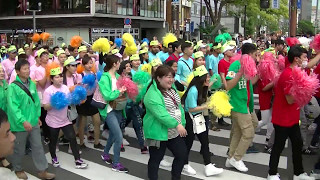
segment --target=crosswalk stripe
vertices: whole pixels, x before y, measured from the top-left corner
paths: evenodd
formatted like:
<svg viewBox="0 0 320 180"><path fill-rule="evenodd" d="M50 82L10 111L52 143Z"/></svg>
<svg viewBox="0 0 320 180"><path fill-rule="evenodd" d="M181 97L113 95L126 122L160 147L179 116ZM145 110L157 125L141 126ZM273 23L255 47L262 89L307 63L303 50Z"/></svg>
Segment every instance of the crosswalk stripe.
<svg viewBox="0 0 320 180"><path fill-rule="evenodd" d="M269 164L269 162L270 154L264 153L256 153L252 154L245 154L244 158L243 156L243 161L250 162L254 163L268 166ZM214 144L210 143L209 146L210 150L217 156L224 157L228 157L226 154L228 148L229 147L216 144ZM279 162L279 166L278 167L283 169L287 169L287 157L283 156L280 156ZM193 151L199 152L200 150L201 144L199 141L195 140L191 149ZM133 137L135 138L136 136L135 132L133 128L127 127L125 132L129 137Z"/></svg>
<svg viewBox="0 0 320 180"><path fill-rule="evenodd" d="M128 146L125 147L126 151L121 153L121 157L124 158L144 164L148 165L149 155L145 155L141 154L140 149L135 148ZM224 169L224 171L221 175L217 176L212 176L220 179L237 180L241 179L252 180L260 180L265 179L259 177L245 174L237 172ZM190 161L191 166L197 171L196 175L191 177L202 179L208 179L213 177L207 177L204 174L204 165L199 163L191 162ZM164 158L170 162L174 161L173 160L173 157L167 156L165 154ZM94 149L93 144L91 143L86 143L86 146L91 149ZM171 172L171 168L161 167L160 165L160 168ZM106 144L106 141L100 139L100 143L104 145ZM112 147L109 154L113 154L113 148ZM103 150L97 149L94 150L96 150L102 152L103 152Z"/></svg>
<svg viewBox="0 0 320 180"><path fill-rule="evenodd" d="M121 173L113 171L112 171L110 167L104 166L91 161L86 159L82 159L87 163L88 163L88 168L86 169L77 169L75 168L74 159L73 155L61 151L57 152L57 156L60 163L60 168L70 171L76 174L89 179L100 180L114 179L110 177L117 177L117 179L136 180L142 180L142 179L131 175L126 173ZM46 153L46 157L48 162L51 163L51 157L50 153Z"/></svg>

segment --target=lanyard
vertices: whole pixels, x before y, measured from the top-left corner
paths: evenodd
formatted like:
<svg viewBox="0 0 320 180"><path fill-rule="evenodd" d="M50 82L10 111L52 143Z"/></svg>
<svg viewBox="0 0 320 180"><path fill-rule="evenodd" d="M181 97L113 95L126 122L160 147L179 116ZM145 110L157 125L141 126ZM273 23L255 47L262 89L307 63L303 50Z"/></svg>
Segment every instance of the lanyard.
<svg viewBox="0 0 320 180"><path fill-rule="evenodd" d="M178 105L175 98L169 95L170 94L166 92L166 94L174 103L177 108L178 106Z"/></svg>

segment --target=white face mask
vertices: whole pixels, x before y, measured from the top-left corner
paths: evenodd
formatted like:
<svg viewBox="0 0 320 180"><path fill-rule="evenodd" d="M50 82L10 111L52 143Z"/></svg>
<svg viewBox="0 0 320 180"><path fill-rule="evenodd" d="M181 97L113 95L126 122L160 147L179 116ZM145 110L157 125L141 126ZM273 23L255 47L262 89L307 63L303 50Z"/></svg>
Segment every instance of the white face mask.
<svg viewBox="0 0 320 180"><path fill-rule="evenodd" d="M302 64L302 68L306 68L308 64L308 61L303 61Z"/></svg>

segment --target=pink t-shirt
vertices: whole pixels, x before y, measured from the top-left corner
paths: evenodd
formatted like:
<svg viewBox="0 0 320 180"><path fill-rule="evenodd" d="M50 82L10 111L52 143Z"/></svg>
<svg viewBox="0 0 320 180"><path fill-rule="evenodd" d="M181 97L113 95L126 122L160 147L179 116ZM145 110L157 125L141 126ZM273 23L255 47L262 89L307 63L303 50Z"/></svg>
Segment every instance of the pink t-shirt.
<svg viewBox="0 0 320 180"><path fill-rule="evenodd" d="M81 75L76 73L69 77L66 77L67 88L68 86L69 88L77 84L81 83L82 80Z"/></svg>
<svg viewBox="0 0 320 180"><path fill-rule="evenodd" d="M11 75L9 79L9 82L7 83L11 84L14 80L15 82L17 74L15 70L13 70L13 73L12 71Z"/></svg>
<svg viewBox="0 0 320 180"><path fill-rule="evenodd" d="M34 56L30 55L29 54L28 61L30 65L30 67L34 65L36 62Z"/></svg>
<svg viewBox="0 0 320 180"><path fill-rule="evenodd" d="M36 81L36 82L41 80L46 77L46 72L45 68L40 65L41 66L36 67L33 72L33 73L30 74L30 76L32 80ZM50 86L50 82L48 79L45 85L45 88L43 88L37 83L37 89L40 100L40 102L42 102L43 96L43 94L46 88L48 88Z"/></svg>
<svg viewBox="0 0 320 180"><path fill-rule="evenodd" d="M7 79L5 80L9 81L11 75L14 69L15 65L15 62L16 64L17 60L12 61L8 59L6 59L0 63L2 64L2 65L4 69L7 74Z"/></svg>
<svg viewBox="0 0 320 180"><path fill-rule="evenodd" d="M61 110L59 110L52 108L51 110L47 111L47 115L45 120L48 126L54 128L58 128L63 127L67 125L71 124L67 116L67 111L68 107L66 107ZM43 104L50 104L50 100L52 95L57 92L61 92L66 94L67 96L70 92L69 91L69 88L65 85L63 85L59 88L54 87L56 86L51 85L44 91L43 100Z"/></svg>

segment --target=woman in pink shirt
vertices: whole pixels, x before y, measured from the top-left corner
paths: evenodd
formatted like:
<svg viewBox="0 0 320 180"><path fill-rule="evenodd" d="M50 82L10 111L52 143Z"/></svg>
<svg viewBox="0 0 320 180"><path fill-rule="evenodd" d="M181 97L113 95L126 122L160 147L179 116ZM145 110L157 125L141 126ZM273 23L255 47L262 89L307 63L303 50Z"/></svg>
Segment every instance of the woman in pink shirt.
<svg viewBox="0 0 320 180"><path fill-rule="evenodd" d="M1 63L7 75L6 77L7 82L8 82L10 78L12 73L14 70L15 64L17 61L16 57L17 55L17 50L15 46L13 45L8 48L8 50L9 58L4 60L5 61L1 61L3 62Z"/></svg>
<svg viewBox="0 0 320 180"><path fill-rule="evenodd" d="M69 120L67 114L68 109L67 105L61 109L57 109L51 105L51 96L58 92L63 92L67 97L70 92L68 87L62 83L63 79L62 80L62 75L60 67L58 67L50 70L50 78L52 85L47 88L44 93L43 102L45 110L47 110L47 115L45 119L46 122L49 127L50 133L50 138L49 149L52 159L52 165L55 167L59 167L60 165L56 155L56 147L59 135L60 130L62 130L64 134L65 138L69 140L71 148L75 161L75 167L78 169L82 169L87 167L88 165L80 159L79 149L78 149L75 132L73 128L72 124Z"/></svg>

